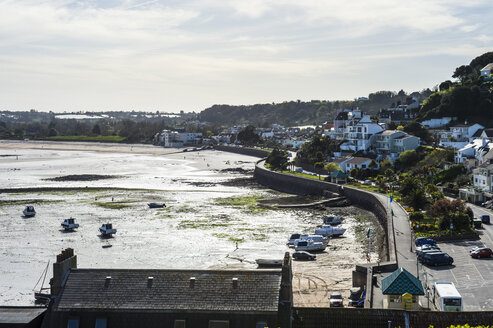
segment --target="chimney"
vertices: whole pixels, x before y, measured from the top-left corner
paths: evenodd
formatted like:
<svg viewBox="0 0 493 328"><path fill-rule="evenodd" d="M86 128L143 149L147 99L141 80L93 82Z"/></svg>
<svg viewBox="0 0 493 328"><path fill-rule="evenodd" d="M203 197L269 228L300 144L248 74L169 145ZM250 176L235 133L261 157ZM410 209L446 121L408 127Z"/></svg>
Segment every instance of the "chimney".
<svg viewBox="0 0 493 328"><path fill-rule="evenodd" d="M194 288L196 279L195 277L190 277L190 287L191 289Z"/></svg>
<svg viewBox="0 0 493 328"><path fill-rule="evenodd" d="M57 262L53 264L53 278L50 279L50 283L51 295L58 296L61 290L65 277L70 269L77 269L77 257L74 253L74 250L72 248L68 248L61 251L61 253L57 255Z"/></svg>
<svg viewBox="0 0 493 328"><path fill-rule="evenodd" d="M235 277L233 278L232 279L232 284L233 288L236 288L234 289L238 288L238 279L239 278Z"/></svg>

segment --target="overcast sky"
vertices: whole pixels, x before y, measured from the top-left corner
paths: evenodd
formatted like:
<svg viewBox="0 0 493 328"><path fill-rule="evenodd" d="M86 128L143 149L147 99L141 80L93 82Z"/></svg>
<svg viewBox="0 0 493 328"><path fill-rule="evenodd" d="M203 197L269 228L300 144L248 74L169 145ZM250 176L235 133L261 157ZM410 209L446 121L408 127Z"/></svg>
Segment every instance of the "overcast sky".
<svg viewBox="0 0 493 328"><path fill-rule="evenodd" d="M146 110L167 112L198 111L214 104L248 104L317 99L334 100L353 99L379 90L414 91L433 86L451 77L455 67L469 63L471 59L493 49L493 0L153 0L89 0L81 1L59 0L0 0L0 110L27 110L32 108L42 111Z"/></svg>

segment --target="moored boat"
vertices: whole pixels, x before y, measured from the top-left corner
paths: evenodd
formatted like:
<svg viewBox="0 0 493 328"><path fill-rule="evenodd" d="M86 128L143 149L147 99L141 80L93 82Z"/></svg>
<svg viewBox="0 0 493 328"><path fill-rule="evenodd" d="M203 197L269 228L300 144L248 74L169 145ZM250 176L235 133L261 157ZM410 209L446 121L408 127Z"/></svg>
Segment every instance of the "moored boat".
<svg viewBox="0 0 493 328"><path fill-rule="evenodd" d="M67 231L72 231L80 226L79 225L79 224L75 222L75 218L74 218L70 217L72 218L66 219L61 223L61 226Z"/></svg>
<svg viewBox="0 0 493 328"><path fill-rule="evenodd" d="M99 229L100 232L103 237L109 237L116 233L117 231L114 227L113 229L112 223L105 223L107 224L103 224Z"/></svg>
<svg viewBox="0 0 493 328"><path fill-rule="evenodd" d="M167 206L163 203L148 203L149 208L163 208Z"/></svg>
<svg viewBox="0 0 493 328"><path fill-rule="evenodd" d="M27 205L23 211L24 216L27 217L32 217L36 215L36 210L35 212L34 206L30 205Z"/></svg>
<svg viewBox="0 0 493 328"><path fill-rule="evenodd" d="M343 218L342 218L338 216L331 215L329 216L324 216L323 219L323 224L328 225L334 225L332 226L338 225L342 223Z"/></svg>
<svg viewBox="0 0 493 328"><path fill-rule="evenodd" d="M316 242L310 239L306 239L308 240L297 240L295 243L295 250L298 251L324 251L327 245L322 242Z"/></svg>
<svg viewBox="0 0 493 328"><path fill-rule="evenodd" d="M345 228L340 228L334 227L330 225L324 225L320 228L315 230L315 234L319 235L337 237L343 235L346 230Z"/></svg>

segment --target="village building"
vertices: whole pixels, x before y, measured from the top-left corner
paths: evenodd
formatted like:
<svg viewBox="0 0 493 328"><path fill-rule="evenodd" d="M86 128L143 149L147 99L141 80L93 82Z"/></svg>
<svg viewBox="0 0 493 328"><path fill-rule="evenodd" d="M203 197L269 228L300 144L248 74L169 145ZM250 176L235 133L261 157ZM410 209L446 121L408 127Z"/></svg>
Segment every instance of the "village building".
<svg viewBox="0 0 493 328"><path fill-rule="evenodd" d="M419 302L419 296L425 295L423 286L420 280L403 268L399 268L381 281L381 287L383 295L387 297L384 298L384 308L395 309L402 309L415 310L420 309Z"/></svg>

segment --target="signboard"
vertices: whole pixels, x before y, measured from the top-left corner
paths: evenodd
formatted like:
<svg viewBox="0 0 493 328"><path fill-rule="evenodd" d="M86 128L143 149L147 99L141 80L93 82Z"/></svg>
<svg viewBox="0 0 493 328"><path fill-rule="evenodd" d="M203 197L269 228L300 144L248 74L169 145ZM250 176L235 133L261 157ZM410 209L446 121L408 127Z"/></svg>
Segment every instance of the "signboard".
<svg viewBox="0 0 493 328"><path fill-rule="evenodd" d="M404 293L403 295L402 293L402 308L405 310L412 310L413 305L412 304L412 295L408 293Z"/></svg>

